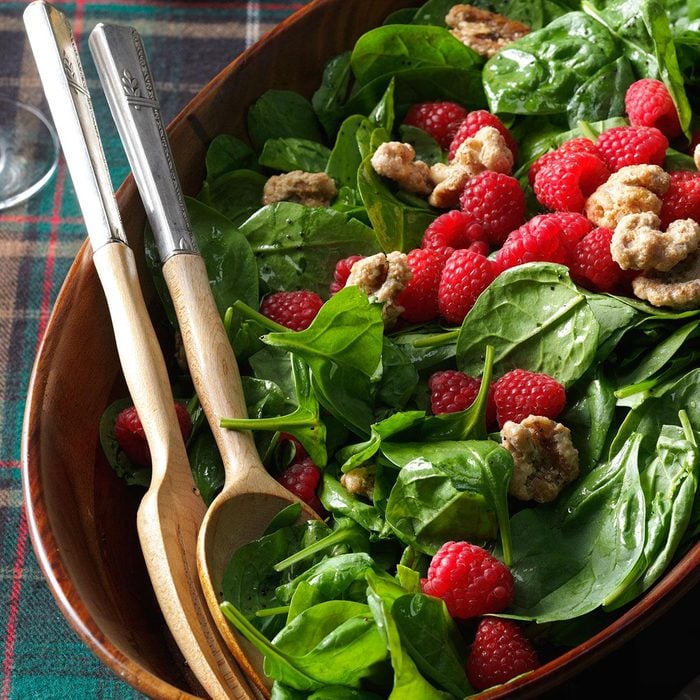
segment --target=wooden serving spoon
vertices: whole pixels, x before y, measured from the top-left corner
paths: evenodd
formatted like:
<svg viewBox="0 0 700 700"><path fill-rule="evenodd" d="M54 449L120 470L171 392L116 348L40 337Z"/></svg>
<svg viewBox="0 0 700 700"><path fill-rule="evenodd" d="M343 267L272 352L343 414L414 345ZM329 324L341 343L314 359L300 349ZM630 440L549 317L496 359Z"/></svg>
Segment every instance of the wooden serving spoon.
<svg viewBox="0 0 700 700"><path fill-rule="evenodd" d="M27 6L24 16L27 32L83 215L93 251L93 259L103 288L115 333L115 339L125 379L146 433L152 460L151 483L139 507L137 518L138 532L147 567L162 613L183 656L204 690L214 698L250 698L255 695L218 631L200 587L197 574L196 543L205 508L195 488L183 438L179 427L165 362L142 295L133 251L127 244L104 155L85 78L68 20L59 10L40 0Z"/></svg>
<svg viewBox="0 0 700 700"><path fill-rule="evenodd" d="M166 133L161 120L152 76L141 39L134 28L99 24L90 35L90 45L104 90L133 171L156 241L163 266L162 271L174 305L192 379L220 452L225 470L225 482L222 490L206 512L199 535L197 557L201 584L212 614L238 661L261 692L269 696L270 681L263 675L261 654L232 628L220 610L223 574L233 553L243 545L261 536L272 518L285 506L301 502L270 475L261 461L250 432L226 430L219 425L222 417L245 418L247 414L240 375L234 354L212 294L205 264L194 246L190 224ZM310 507L302 503L302 516L308 519L319 517Z"/></svg>

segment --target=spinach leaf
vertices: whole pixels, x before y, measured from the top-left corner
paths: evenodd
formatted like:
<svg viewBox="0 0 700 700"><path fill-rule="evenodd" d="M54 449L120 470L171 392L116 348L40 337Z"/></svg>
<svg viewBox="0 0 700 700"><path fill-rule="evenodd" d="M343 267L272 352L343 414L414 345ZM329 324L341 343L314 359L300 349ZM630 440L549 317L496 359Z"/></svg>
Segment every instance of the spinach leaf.
<svg viewBox="0 0 700 700"><path fill-rule="evenodd" d="M401 141L412 145L416 153L416 160L421 160L430 165L440 162L446 162L446 157L445 153L435 139L420 128L411 125L401 124L399 128L399 136Z"/></svg>
<svg viewBox="0 0 700 700"><path fill-rule="evenodd" d="M335 515L343 515L351 519L368 531L378 533L383 531L385 523L381 515L376 507L359 499L342 486L338 480L331 476L328 472L324 472L322 484L319 497L325 508Z"/></svg>
<svg viewBox="0 0 700 700"><path fill-rule="evenodd" d="M510 369L521 368L550 375L567 386L583 375L593 361L597 347L598 324L585 298L572 283L565 267L548 263L530 263L509 269L500 274L479 297L462 324L457 343L457 366L470 376L478 376L483 366L483 348L491 344L495 350L494 373L497 377Z"/></svg>
<svg viewBox="0 0 700 700"><path fill-rule="evenodd" d="M211 431L207 429L198 431L188 448L188 454L195 485L206 505L210 505L223 486L225 478L223 462L217 446Z"/></svg>
<svg viewBox="0 0 700 700"><path fill-rule="evenodd" d="M636 580L626 585L613 599L608 601L606 609L615 609L632 600L649 588L663 573L671 561L691 518L694 497L697 491L700 456L691 430L687 432L679 426L663 426L656 447L656 456L641 472L641 484L646 500L646 532L643 556L645 566Z"/></svg>
<svg viewBox="0 0 700 700"><path fill-rule="evenodd" d="M309 687L298 688L309 690L322 685L336 685L359 687L363 679L373 675L387 659L386 647L368 606L361 602L329 600L315 605L305 610L288 623L272 641L279 652L291 658L296 666L306 675L314 679L314 683ZM275 657L267 656L263 665L268 676L287 683L285 665L278 664Z"/></svg>
<svg viewBox="0 0 700 700"><path fill-rule="evenodd" d="M541 623L578 617L599 607L624 584L636 575L644 544L645 518L645 500L640 481L639 453L643 436L634 432L611 460L600 465L578 480L550 507L525 508L514 515L511 520L513 555L511 570L517 582L515 599L512 609L515 614Z"/></svg>
<svg viewBox="0 0 700 700"><path fill-rule="evenodd" d="M343 366L370 377L376 372L382 355L384 326L379 306L371 303L369 297L353 284L342 289L328 300L322 307L308 328L297 332L278 332L268 333L263 339L270 346L279 347L303 357L310 362L318 358Z"/></svg>
<svg viewBox="0 0 700 700"><path fill-rule="evenodd" d="M474 692L466 677L464 669L465 645L453 620L450 616L443 601L439 599L419 593L404 595L395 600L391 608L391 613L400 634L401 640L420 671L438 685L444 688L457 698L463 698Z"/></svg>
<svg viewBox="0 0 700 700"><path fill-rule="evenodd" d="M343 121L337 133L335 143L329 158L326 170L327 174L335 180L340 187L357 188L357 173L362 161L363 156L358 143L357 136L360 129L371 129L371 125L367 117L360 115L352 115Z"/></svg>
<svg viewBox="0 0 700 700"><path fill-rule="evenodd" d="M453 36L446 29L431 26L391 25L370 30L360 37L353 48L350 64L358 84L363 85L379 77L389 75L401 70L449 66L464 69L468 69L482 62L481 57Z"/></svg>
<svg viewBox="0 0 700 700"><path fill-rule="evenodd" d="M413 393L419 381L418 372L405 352L389 338L384 336L381 363L382 369L381 378L377 386L376 396L379 401L393 409L400 410L404 407Z"/></svg>
<svg viewBox="0 0 700 700"><path fill-rule="evenodd" d="M226 134L222 134L215 137L207 148L206 163L207 182L211 182L220 176L233 171L241 169L255 170L257 166L257 157L253 149L247 144L236 137Z"/></svg>
<svg viewBox="0 0 700 700"><path fill-rule="evenodd" d="M448 700L451 696L436 689L420 673L414 661L404 648L399 630L391 610L390 601L385 600L376 590L372 577L369 578L368 603L378 628L381 633L389 652L394 673L393 689L389 697L397 699L404 697L409 697L416 700Z"/></svg>
<svg viewBox="0 0 700 700"><path fill-rule="evenodd" d="M427 554L434 554L445 541L456 539L494 540L500 530L506 564L510 558L510 533L507 492L513 465L511 455L496 442L484 441L444 441L433 443L383 443L381 448L385 457L401 468L396 482L389 496L385 518L401 541Z"/></svg>
<svg viewBox="0 0 700 700"><path fill-rule="evenodd" d="M268 139L265 143L259 158L259 164L265 167L285 172L296 170L301 170L305 172L324 172L331 151L323 144L306 139L289 137L283 138Z"/></svg>
<svg viewBox="0 0 700 700"><path fill-rule="evenodd" d="M259 151L269 138L284 138L291 137L305 139L322 143L324 139L324 133L310 102L300 94L292 91L271 89L265 92L249 109L247 115L247 126L250 139L255 149Z"/></svg>
<svg viewBox="0 0 700 700"><path fill-rule="evenodd" d="M227 218L237 227L241 224L261 207L263 191L266 180L265 176L253 170L238 169L221 175L210 182L205 182L197 198L204 204L214 209Z"/></svg>
<svg viewBox="0 0 700 700"><path fill-rule="evenodd" d="M491 112L538 115L566 113L573 96L581 81L581 76L593 76L603 67L616 61L620 55L620 48L611 33L599 22L582 12L571 12L555 19L543 28L526 35L507 46L488 60L483 69L484 86Z"/></svg>
<svg viewBox="0 0 700 700"><path fill-rule="evenodd" d="M369 255L379 251L373 230L355 219L349 219L343 214L332 209L308 207L288 201L264 206L238 229L247 240L257 261L261 283L270 291L305 289L317 292L323 297L327 296L335 264L338 260L354 254ZM231 284L237 277L229 272L227 276Z"/></svg>
<svg viewBox="0 0 700 700"><path fill-rule="evenodd" d="M312 105L327 134L331 136L337 129L337 125L342 120L343 106L348 96L352 79L352 72L350 68L350 52L348 51L331 58L324 67L321 84L312 96Z"/></svg>

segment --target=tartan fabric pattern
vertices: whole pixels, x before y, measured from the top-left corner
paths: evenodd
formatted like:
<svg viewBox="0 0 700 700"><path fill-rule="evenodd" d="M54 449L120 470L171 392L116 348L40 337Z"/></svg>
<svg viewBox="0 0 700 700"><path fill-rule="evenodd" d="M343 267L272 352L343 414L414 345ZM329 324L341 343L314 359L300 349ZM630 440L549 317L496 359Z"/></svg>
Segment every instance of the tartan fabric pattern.
<svg viewBox="0 0 700 700"><path fill-rule="evenodd" d="M34 357L61 284L86 234L70 178L62 160L48 185L30 200L0 213L0 699L43 700L82 698L122 699L143 697L114 675L77 637L59 612L33 554L23 507L20 471L20 439L26 393ZM158 81L158 91L164 119L167 124L206 82L250 44L305 3L288 0L273 2L233 2L165 0L124 0L120 2L97 1L55 3L70 18L82 58L115 189L128 174L128 165L105 102L87 46L87 35L97 22L131 24L141 33ZM25 34L22 13L27 3L0 1L0 94L33 104L47 112L43 92ZM168 68L163 81L163 66Z"/></svg>

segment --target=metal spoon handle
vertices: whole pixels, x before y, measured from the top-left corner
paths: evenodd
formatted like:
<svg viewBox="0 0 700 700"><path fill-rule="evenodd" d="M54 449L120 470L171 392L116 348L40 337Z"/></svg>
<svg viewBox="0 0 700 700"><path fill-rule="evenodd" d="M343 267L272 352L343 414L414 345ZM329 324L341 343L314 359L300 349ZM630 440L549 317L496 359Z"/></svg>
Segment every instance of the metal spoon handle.
<svg viewBox="0 0 700 700"><path fill-rule="evenodd" d="M185 204L162 118L154 84L143 43L137 31L133 27L98 24L91 33L89 43L106 97L133 171L158 247L162 263L176 253L196 253Z"/></svg>
<svg viewBox="0 0 700 700"><path fill-rule="evenodd" d="M42 0L38 0L28 5L24 12L24 23L43 87L63 150L93 249L98 251L105 243L126 241L82 66L69 22L62 12Z"/></svg>

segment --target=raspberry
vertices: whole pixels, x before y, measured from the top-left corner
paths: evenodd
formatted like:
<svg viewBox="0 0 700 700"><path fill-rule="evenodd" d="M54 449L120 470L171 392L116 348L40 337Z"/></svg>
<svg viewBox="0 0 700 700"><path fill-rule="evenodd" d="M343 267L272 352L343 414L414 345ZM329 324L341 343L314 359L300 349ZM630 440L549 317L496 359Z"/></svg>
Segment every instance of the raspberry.
<svg viewBox="0 0 700 700"><path fill-rule="evenodd" d="M293 454L290 461L292 460L297 461L301 460L308 456L308 454L299 440L291 434L285 432L279 433L278 445L283 445L286 443L290 443L293 449Z"/></svg>
<svg viewBox="0 0 700 700"><path fill-rule="evenodd" d="M462 211L469 213L483 226L484 239L494 246L501 245L509 233L524 222L526 205L524 193L517 179L508 175L491 171L483 171L468 181L460 197L460 203Z"/></svg>
<svg viewBox="0 0 700 700"><path fill-rule="evenodd" d="M594 142L586 137L577 137L562 143L558 148L553 151L548 152L539 157L530 167L528 174L528 178L531 186L534 186L534 180L539 169L550 160L555 160L559 154L567 152L580 152L589 153L601 157Z"/></svg>
<svg viewBox="0 0 700 700"><path fill-rule="evenodd" d="M135 407L131 406L121 411L115 418L114 433L120 448L133 463L146 467L151 465L151 456L144 429ZM175 411L184 441L189 439L192 429L192 421L186 407L179 402L175 402Z"/></svg>
<svg viewBox="0 0 700 700"><path fill-rule="evenodd" d="M588 233L576 244L571 257L570 270L572 279L582 287L593 291L606 292L612 292L618 289L627 278L626 274L613 259L610 250L613 232L610 228L601 227L594 229Z"/></svg>
<svg viewBox="0 0 700 700"><path fill-rule="evenodd" d="M412 275L406 286L396 299L396 303L404 308L402 318L412 323L421 323L432 320L439 315L438 298L438 289L443 268L445 264L446 256L443 251L424 248L420 248L409 251L407 259Z"/></svg>
<svg viewBox="0 0 700 700"><path fill-rule="evenodd" d="M498 379L493 385L494 401L496 405L498 425L502 428L507 421L520 422L530 415L542 416L555 420L564 408L566 401L566 396L564 387L552 377L522 369L515 369L508 372Z"/></svg>
<svg viewBox="0 0 700 700"><path fill-rule="evenodd" d="M631 126L655 127L660 130L669 140L681 136L682 130L677 110L669 91L664 83L655 79L645 78L632 83L625 94L625 105Z"/></svg>
<svg viewBox="0 0 700 700"><path fill-rule="evenodd" d="M483 230L481 225L471 214L457 210L451 210L436 217L427 228L423 236L421 247L436 250L447 248L454 249L468 248L474 242L483 240Z"/></svg>
<svg viewBox="0 0 700 700"><path fill-rule="evenodd" d="M409 109L403 123L420 128L425 131L436 140L443 150L448 149L460 124L468 115L468 110L453 102L446 101L442 102L425 102L412 105Z"/></svg>
<svg viewBox="0 0 700 700"><path fill-rule="evenodd" d="M331 283L329 289L331 295L337 293L340 289L344 288L354 263L363 258L361 255L353 255L338 261L335 266L334 273L334 279Z"/></svg>
<svg viewBox="0 0 700 700"><path fill-rule="evenodd" d="M432 559L427 572L427 578L421 579L421 588L425 594L440 598L445 602L450 615L457 619L467 619L490 613L502 612L512 603L514 595L514 579L508 567L483 548L464 541L449 541L442 545Z"/></svg>
<svg viewBox="0 0 700 700"><path fill-rule="evenodd" d="M567 264L569 260L569 254L566 240L563 234L562 225L555 215L539 215L530 220L509 234L501 249L497 252L494 265L498 272L529 262L550 262L562 264Z"/></svg>
<svg viewBox="0 0 700 700"><path fill-rule="evenodd" d="M295 331L303 330L311 324L323 304L321 297L313 291L299 291L279 292L273 293L264 298L260 306L260 313L278 323Z"/></svg>
<svg viewBox="0 0 700 700"><path fill-rule="evenodd" d="M325 515L325 510L316 493L316 490L321 479L322 473L316 464L308 457L305 458L292 464L279 475L278 480L284 487L312 508L321 516Z"/></svg>
<svg viewBox="0 0 700 700"><path fill-rule="evenodd" d="M551 218L559 223L562 229L562 237L568 249L573 248L577 242L590 231L594 228L593 223L585 216L577 212L565 212L561 211L543 215Z"/></svg>
<svg viewBox="0 0 700 700"><path fill-rule="evenodd" d="M443 269L438 290L438 304L440 313L446 321L456 324L460 324L475 302L477 298L495 278L495 272L491 261L483 255L473 250L456 250L447 261Z"/></svg>
<svg viewBox="0 0 700 700"><path fill-rule="evenodd" d="M604 162L596 155L582 151L553 151L540 166L534 178L533 190L538 201L544 206L552 210L582 212L587 197L606 181L610 173Z"/></svg>
<svg viewBox="0 0 700 700"><path fill-rule="evenodd" d="M603 159L611 171L615 172L626 166L640 164L650 164L662 166L664 162L666 151L669 145L668 140L656 127L634 126L621 126L609 129L600 134L596 143Z"/></svg>
<svg viewBox="0 0 700 700"><path fill-rule="evenodd" d="M529 639L522 632L517 624L511 620L492 617L488 617L479 622L466 667L467 677L474 689L480 691L495 685L504 683L518 675L538 668L540 664L536 651Z"/></svg>
<svg viewBox="0 0 700 700"><path fill-rule="evenodd" d="M449 161L453 160L455 154L460 145L468 138L473 137L483 126L490 126L498 130L504 138L507 146L510 150L513 156L514 161L517 159L518 147L517 143L508 129L497 116L485 110L476 110L469 113L459 126L449 146Z"/></svg>
<svg viewBox="0 0 700 700"><path fill-rule="evenodd" d="M673 220L691 218L700 224L700 174L692 171L673 171L669 173L671 179L669 187L662 199L662 208L660 213L661 225L664 230Z"/></svg>
<svg viewBox="0 0 700 700"><path fill-rule="evenodd" d="M428 380L428 387L430 392L431 408L433 414L451 413L465 410L474 402L481 386L481 381L457 370L444 370L433 373ZM486 421L488 427L496 426L496 410L491 389L487 398Z"/></svg>

